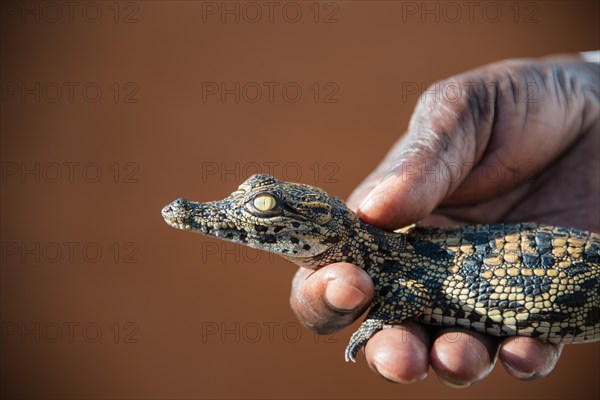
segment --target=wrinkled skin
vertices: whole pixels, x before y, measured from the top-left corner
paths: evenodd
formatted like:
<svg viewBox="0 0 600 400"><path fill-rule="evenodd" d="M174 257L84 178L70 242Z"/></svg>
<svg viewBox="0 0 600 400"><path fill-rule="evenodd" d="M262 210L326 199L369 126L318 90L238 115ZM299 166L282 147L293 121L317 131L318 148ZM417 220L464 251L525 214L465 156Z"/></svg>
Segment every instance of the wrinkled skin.
<svg viewBox="0 0 600 400"><path fill-rule="evenodd" d="M528 221L600 232L600 92L600 67L596 64L584 62L577 56L535 60L512 60L489 65L457 76L432 87L419 101L411 119L407 133L396 143L381 163L353 192L347 203L364 221L390 231L418 221L431 225L446 225ZM442 381L454 387L465 387L487 377L498 358L512 377L528 380L542 378L551 372L559 358L563 346L517 337L502 340L459 329L432 329L410 321L399 326L379 332L368 342L365 351L368 364L381 377L392 382L409 383L426 378L430 365ZM300 268L292 284L291 305L301 322L319 333L333 333L351 324L363 314L373 299L373 285L366 273L356 266L337 262L315 272ZM464 88L461 95L454 88Z"/></svg>

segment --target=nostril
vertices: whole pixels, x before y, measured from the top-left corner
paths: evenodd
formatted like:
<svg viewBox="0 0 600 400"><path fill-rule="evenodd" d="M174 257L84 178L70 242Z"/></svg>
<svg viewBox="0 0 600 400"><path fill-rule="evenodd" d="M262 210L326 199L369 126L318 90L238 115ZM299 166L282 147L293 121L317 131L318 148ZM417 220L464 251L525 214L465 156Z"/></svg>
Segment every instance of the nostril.
<svg viewBox="0 0 600 400"><path fill-rule="evenodd" d="M187 210L189 202L183 198L180 198L176 200L165 206L162 210L162 215L171 217L176 213L182 212L186 210Z"/></svg>

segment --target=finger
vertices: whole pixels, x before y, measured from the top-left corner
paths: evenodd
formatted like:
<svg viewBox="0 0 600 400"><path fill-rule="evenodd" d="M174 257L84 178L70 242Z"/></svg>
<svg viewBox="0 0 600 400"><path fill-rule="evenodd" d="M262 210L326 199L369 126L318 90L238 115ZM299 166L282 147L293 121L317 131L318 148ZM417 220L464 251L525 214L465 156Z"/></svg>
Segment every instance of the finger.
<svg viewBox="0 0 600 400"><path fill-rule="evenodd" d="M497 343L495 339L474 332L459 330L444 330L435 340L430 355L431 365L440 380L452 387L466 387L486 377L492 370L494 365Z"/></svg>
<svg viewBox="0 0 600 400"><path fill-rule="evenodd" d="M542 378L549 374L555 367L564 345L558 344L545 343L533 338L512 337L505 340L502 344L499 351L499 358L509 374L518 379L527 380L532 380Z"/></svg>
<svg viewBox="0 0 600 400"><path fill-rule="evenodd" d="M359 205L363 202L365 198L379 182L383 173L379 173L379 169L374 171L357 186L350 195L346 202L348 207L355 212L357 212Z"/></svg>
<svg viewBox="0 0 600 400"><path fill-rule="evenodd" d="M480 91L468 96L463 96L461 101L450 101L442 94L422 97L413 113L407 134L397 143L376 170L351 198L354 202L359 196L365 196L358 208L358 214L367 222L389 230L410 224L419 220L427 215L459 186L475 164L482 156L490 136L493 116L493 102L479 98L486 96L486 90ZM364 194L367 187L374 187L368 194ZM437 93L439 86L432 90ZM454 85L460 88L460 82Z"/></svg>
<svg viewBox="0 0 600 400"><path fill-rule="evenodd" d="M290 300L291 307L300 321L310 329L322 334L330 334L351 324L366 310L371 303L374 293L373 283L365 271L354 265L347 263L336 263L321 268L316 271L300 268L293 279Z"/></svg>
<svg viewBox="0 0 600 400"><path fill-rule="evenodd" d="M360 204L364 201L366 197L381 181L384 176L389 172L390 166L394 161L398 146L402 139L400 139L391 149L381 162L355 189L350 195L346 203L351 210L357 212Z"/></svg>
<svg viewBox="0 0 600 400"><path fill-rule="evenodd" d="M429 337L425 328L415 322L409 321L389 329L384 329L373 336L367 343L365 350L366 359L371 369L385 379L395 383L411 383L425 379L429 368Z"/></svg>

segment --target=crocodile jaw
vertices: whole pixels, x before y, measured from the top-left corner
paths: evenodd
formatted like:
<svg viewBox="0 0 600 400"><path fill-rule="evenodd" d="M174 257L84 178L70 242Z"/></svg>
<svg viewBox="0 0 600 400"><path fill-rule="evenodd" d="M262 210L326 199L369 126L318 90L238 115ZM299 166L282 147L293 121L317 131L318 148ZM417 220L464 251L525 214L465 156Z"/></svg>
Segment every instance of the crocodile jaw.
<svg viewBox="0 0 600 400"><path fill-rule="evenodd" d="M295 263L302 266L315 264L311 260L318 257L330 249L332 243L322 243L314 240L314 232L305 232L289 228L279 231L276 226L272 227L262 227L261 232L257 231L257 226L252 223L242 222L227 214L223 213L225 199L220 201L204 203L192 202L179 198L163 208L161 214L168 225L181 230L194 232L258 249L272 252L278 254Z"/></svg>

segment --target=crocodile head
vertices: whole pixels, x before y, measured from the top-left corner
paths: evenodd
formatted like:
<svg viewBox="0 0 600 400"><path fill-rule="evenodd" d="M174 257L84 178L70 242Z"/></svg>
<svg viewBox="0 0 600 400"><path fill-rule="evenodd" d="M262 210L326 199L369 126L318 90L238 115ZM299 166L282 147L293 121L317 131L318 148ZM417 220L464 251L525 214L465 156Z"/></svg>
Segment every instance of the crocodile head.
<svg viewBox="0 0 600 400"><path fill-rule="evenodd" d="M358 220L342 201L329 195L321 189L307 185L280 181L269 175L253 175L243 183L227 198L218 201L203 203L189 201L180 198L163 208L162 214L167 224L183 230L192 231L279 254L300 265L314 267L330 262L334 247L343 240L348 231L347 224Z"/></svg>

